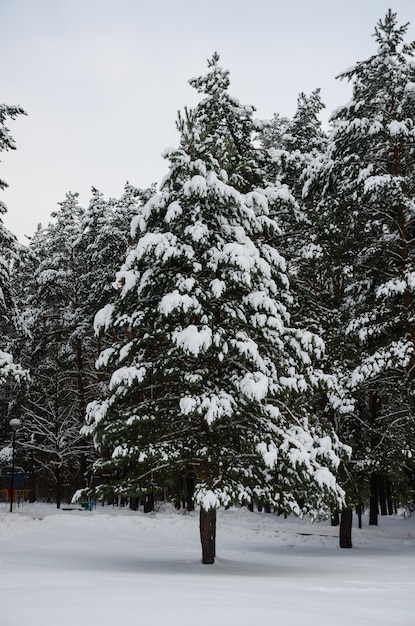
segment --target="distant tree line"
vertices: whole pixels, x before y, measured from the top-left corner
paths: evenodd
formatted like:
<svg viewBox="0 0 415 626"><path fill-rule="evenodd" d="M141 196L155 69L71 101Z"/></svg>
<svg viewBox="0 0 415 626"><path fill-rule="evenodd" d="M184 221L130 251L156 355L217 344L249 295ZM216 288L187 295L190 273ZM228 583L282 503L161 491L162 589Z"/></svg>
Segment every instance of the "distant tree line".
<svg viewBox="0 0 415 626"><path fill-rule="evenodd" d="M208 62L207 75L189 81L200 95L199 105L178 115L179 146L166 152L168 172L159 188L139 189L127 183L121 199L106 199L94 187L88 208L80 207L77 193L68 193L47 227L40 226L26 248L0 225L0 304L1 312L0 391L3 449L10 444L9 419L16 415L24 421L18 435L18 461L28 472L32 498L67 501L78 488L95 498L115 499L151 510L156 499L167 498L190 509L199 506L203 562L214 562L217 507L238 504L280 513L341 518L340 546L351 547L351 512L369 506L370 524L377 524L377 516L395 512L398 505L412 506L414 496L415 412L415 43L404 43L408 24L400 26L391 10L375 27L376 53L339 76L352 84L352 99L333 113L327 133L318 118L323 106L319 90L300 96L292 120L275 114L271 121L256 121L254 107L242 104L229 93L230 80L216 53ZM24 113L20 107L0 106L0 150L15 148L4 121Z"/></svg>

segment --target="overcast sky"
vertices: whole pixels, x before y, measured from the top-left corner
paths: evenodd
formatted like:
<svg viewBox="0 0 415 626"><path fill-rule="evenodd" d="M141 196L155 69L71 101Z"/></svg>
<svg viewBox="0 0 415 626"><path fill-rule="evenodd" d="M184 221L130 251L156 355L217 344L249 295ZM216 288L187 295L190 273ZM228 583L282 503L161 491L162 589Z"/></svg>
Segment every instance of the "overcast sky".
<svg viewBox="0 0 415 626"><path fill-rule="evenodd" d="M330 0L113 0L0 0L1 103L21 105L29 114L7 124L17 144L17 151L1 153L0 177L10 185L0 196L9 208L4 223L24 243L39 223L47 225L51 213L64 198L67 191L79 192L81 205L87 206L93 185L107 196L120 197L127 180L140 188L159 181L167 171L167 164L160 155L167 146L177 146L178 139L175 123L178 110L197 101L197 95L187 82L190 77L206 74L206 61L215 50L220 53L222 66L230 70L232 95L256 107L258 119L270 118L274 112L289 116L294 115L298 93L320 87L326 108L322 119L326 121L331 111L350 99L351 85L335 80L335 76L359 60L364 60L377 50L372 36L376 22L384 16L389 7L398 14L399 23L411 22L407 41L415 39L415 0Z"/></svg>

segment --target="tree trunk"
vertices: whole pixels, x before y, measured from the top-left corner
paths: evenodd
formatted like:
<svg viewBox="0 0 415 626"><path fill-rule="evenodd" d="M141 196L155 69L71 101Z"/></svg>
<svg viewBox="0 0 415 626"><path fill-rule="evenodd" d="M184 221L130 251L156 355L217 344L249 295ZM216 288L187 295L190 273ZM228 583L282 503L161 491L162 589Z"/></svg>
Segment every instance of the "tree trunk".
<svg viewBox="0 0 415 626"><path fill-rule="evenodd" d="M380 513L383 517L387 515L387 504L386 497L385 478L383 475L379 475L378 478L378 491L379 495Z"/></svg>
<svg viewBox="0 0 415 626"><path fill-rule="evenodd" d="M352 548L352 518L353 514L352 509L346 509L341 512L340 526L339 537L339 543L341 548Z"/></svg>
<svg viewBox="0 0 415 626"><path fill-rule="evenodd" d="M201 507L200 510L200 535L202 547L202 564L213 564L216 556L216 509L210 509L207 511Z"/></svg>
<svg viewBox="0 0 415 626"><path fill-rule="evenodd" d="M387 503L388 515L393 515L394 511L392 495L392 492L391 483L388 477L385 477L385 483L386 493Z"/></svg>
<svg viewBox="0 0 415 626"><path fill-rule="evenodd" d="M136 511L138 510L139 506L139 498L134 496L130 498L130 502L129 505L131 510Z"/></svg>
<svg viewBox="0 0 415 626"><path fill-rule="evenodd" d="M370 500L369 521L369 525L378 525L378 489L377 491L378 483L378 478L376 474L372 472L370 479Z"/></svg>
<svg viewBox="0 0 415 626"><path fill-rule="evenodd" d="M340 520L339 513L337 512L333 512L331 516L331 526L334 527L338 526L340 524Z"/></svg>
<svg viewBox="0 0 415 626"><path fill-rule="evenodd" d="M154 494L151 492L144 496L144 513L148 513L153 511L154 509Z"/></svg>
<svg viewBox="0 0 415 626"><path fill-rule="evenodd" d="M193 498L194 494L194 486L195 482L194 478L194 474L190 472L188 472L186 476L186 501L187 505L186 507L189 512L194 510L194 502Z"/></svg>
<svg viewBox="0 0 415 626"><path fill-rule="evenodd" d="M61 469L59 465L59 463L56 467L56 475L55 473L56 481L56 506L59 510L61 503Z"/></svg>
<svg viewBox="0 0 415 626"><path fill-rule="evenodd" d="M360 501L356 507L356 511L358 518L358 528L361 529L362 529L362 519L363 505Z"/></svg>
<svg viewBox="0 0 415 626"><path fill-rule="evenodd" d="M184 492L184 479L182 475L181 476L180 475L176 484L176 490L174 502L176 510L180 510L185 499Z"/></svg>
<svg viewBox="0 0 415 626"><path fill-rule="evenodd" d="M76 342L76 357L77 379L78 401L78 410L79 424L83 426L86 410L85 390L84 377L84 367L83 363L84 359L84 350L82 340L78 339ZM79 460L79 484L84 488L88 487L87 466L87 459L85 454L81 452Z"/></svg>
<svg viewBox="0 0 415 626"><path fill-rule="evenodd" d="M29 503L33 503L36 502L36 478L34 460L34 453L32 449L30 456L29 477L29 490L30 488L29 497Z"/></svg>

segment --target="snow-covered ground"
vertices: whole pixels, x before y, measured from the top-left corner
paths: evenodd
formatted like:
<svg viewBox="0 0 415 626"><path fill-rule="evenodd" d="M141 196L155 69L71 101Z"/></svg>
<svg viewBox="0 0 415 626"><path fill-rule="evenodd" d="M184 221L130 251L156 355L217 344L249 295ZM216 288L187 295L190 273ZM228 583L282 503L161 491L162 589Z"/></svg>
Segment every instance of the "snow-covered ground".
<svg viewBox="0 0 415 626"><path fill-rule="evenodd" d="M58 511L50 505L27 505L10 514L3 503L0 508L0 626L72 626L77 623L104 626L189 626L298 626L413 626L415 622L415 517L381 517L379 526L353 530L354 547L351 551L338 548L337 531L326 522L312 525L306 520L285 520L269 514L251 513L245 509L232 509L218 513L217 562L211 566L201 564L197 514L184 514L164 505L155 515L101 506L95 511Z"/></svg>

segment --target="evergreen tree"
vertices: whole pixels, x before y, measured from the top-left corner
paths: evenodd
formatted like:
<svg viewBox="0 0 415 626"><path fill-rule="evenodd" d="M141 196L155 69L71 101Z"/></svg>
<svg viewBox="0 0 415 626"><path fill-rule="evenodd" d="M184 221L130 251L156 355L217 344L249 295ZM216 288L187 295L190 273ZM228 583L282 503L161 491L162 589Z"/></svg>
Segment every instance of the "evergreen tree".
<svg viewBox="0 0 415 626"><path fill-rule="evenodd" d="M375 30L378 52L339 76L353 83L353 96L350 102L336 111L332 118L333 127L328 154L323 167L318 168L309 189L320 189L323 197L317 206L320 228L321 265L336 284L342 328L338 326L331 345L331 354L342 357L339 366L346 386L356 399L354 419L342 421L342 435L354 445L355 468L371 477L372 521L376 520L379 477L385 475L399 482L411 468L415 437L413 414L415 363L414 290L415 283L414 262L415 114L415 68L413 58L415 43L405 44L404 38L408 25L398 26L395 14L388 10L384 20L379 21ZM355 479L360 480L362 474L355 473Z"/></svg>
<svg viewBox="0 0 415 626"><path fill-rule="evenodd" d="M171 166L159 193L152 197L132 223L137 239L117 276L120 298L97 314L97 326L113 335L115 343L100 354L99 365L113 372L106 397L89 405L86 432L91 433L102 456L96 470L113 475L110 488L119 494L138 495L164 489L186 471L195 478L195 501L200 505L203 563L214 561L215 511L218 506L261 500L285 512L320 514L332 503L343 500L332 473L345 451L330 428L307 411L306 391L331 381L312 365L322 350L322 342L313 334L291 327L289 311L291 301L284 260L270 243L278 226L270 216L270 204L282 201L279 189L257 190L264 177L252 140L255 129L252 107L243 106L228 94L229 74L219 67L217 54L209 63L208 76L190 81L204 97L196 109L179 118L180 148L166 153Z"/></svg>
<svg viewBox="0 0 415 626"><path fill-rule="evenodd" d="M15 142L8 129L5 125L7 118L14 120L19 115L27 115L23 108L19 106L0 104L0 152L10 150L15 150L16 148ZM0 189L5 189L8 185L4 180L0 179ZM3 209L1 212L4 212L5 206L2 201L0 204Z"/></svg>
<svg viewBox="0 0 415 626"><path fill-rule="evenodd" d="M271 162L268 166L269 176L279 180L289 186L298 201L302 200L302 192L305 171L311 160L325 151L327 143L327 137L323 129L319 114L324 107L320 95L320 89L316 89L308 97L305 93L300 93L297 100L297 109L292 119L275 117L272 126L272 134L267 126L260 131L260 138L263 144L268 150ZM276 132L275 128L276 121L280 130Z"/></svg>
<svg viewBox="0 0 415 626"><path fill-rule="evenodd" d="M302 194L307 172L311 164L320 160L326 148L327 139L318 116L324 106L320 97L320 90L316 89L308 96L300 92L297 102L297 109L293 118L280 121L280 134L273 133L275 143L272 143L266 129L259 134L268 154L267 175L272 181L278 181L286 191L287 197L292 193L292 200L284 205L275 216L280 226L281 231L275 243L287 261L287 271L295 301L293 312L296 323L320 334L324 331L323 321L327 316L327 310L321 297L323 288L317 268L320 251L317 240L316 223L312 202Z"/></svg>
<svg viewBox="0 0 415 626"><path fill-rule="evenodd" d="M5 433L7 433L7 422L14 413L17 398L20 392L22 381L27 378L27 374L18 363L15 363L13 357L15 340L20 327L19 318L15 303L12 284L10 278L10 269L19 248L15 236L5 227L1 217L7 210L6 206L0 199L0 389L0 401L2 417L4 424ZM0 151L15 149L15 143L5 123L8 118L13 120L19 115L26 114L22 107L0 104ZM8 186L4 180L0 179L0 190Z"/></svg>
<svg viewBox="0 0 415 626"><path fill-rule="evenodd" d="M87 384L84 365L83 327L80 313L81 303L81 276L83 271L76 253L76 243L84 210L78 205L78 194L68 193L58 210L51 215L55 220L45 229L39 229L31 243L31 252L20 267L21 300L26 309L25 319L30 336L26 349L26 357L31 373L31 381L25 412L26 450L34 454L30 456L39 474L45 476L44 469L51 473L58 508L62 498L62 487L64 483L69 485L68 491L73 491L83 484L86 466L87 442L78 435L87 405ZM22 281L31 267L33 272L32 282L22 286Z"/></svg>
<svg viewBox="0 0 415 626"><path fill-rule="evenodd" d="M0 216L0 319L2 336L2 342L8 333L18 325L18 317L13 296L10 280L10 267L11 263L15 257L18 246L15 236L6 229ZM20 106L12 106L0 104L0 151L16 149L14 140L10 134L8 129L5 125L7 118L15 119L19 115L26 113ZM0 214L4 214L7 210L5 205L0 199ZM8 185L4 180L0 179L0 189L5 189ZM5 376L8 376L5 369Z"/></svg>
<svg viewBox="0 0 415 626"><path fill-rule="evenodd" d="M79 226L79 235L75 242L76 251L82 270L82 291L81 304L83 321L85 325L84 334L92 338L91 331L96 311L100 309L110 300L115 292L113 284L115 277L114 268L121 264L131 243L130 225L132 220L149 197L154 193L154 189L142 190L134 187L127 182L122 198L105 200L102 194L96 189L92 188L92 197Z"/></svg>
<svg viewBox="0 0 415 626"><path fill-rule="evenodd" d="M31 241L30 248L23 248L13 267L13 280L29 336L21 344L22 359L32 370L32 380L24 409L26 417L24 447L27 453L27 461L38 478L36 487L42 497L55 490L58 504L62 498L62 484L68 485L67 497L80 487L84 487L93 454L91 447L79 433L88 402L98 394L102 381L102 374L96 373L95 362L100 351L100 345L94 334L93 325L96 308L103 306L113 295L114 266L124 258L129 244L129 225L139 206L148 194L127 184L122 199L107 201L94 187L89 207L85 210L79 206L77 194L69 193L57 212L52 214L54 221L46 228L39 227Z"/></svg>
<svg viewBox="0 0 415 626"><path fill-rule="evenodd" d="M286 132L286 130L290 122L289 118L284 117L277 113L274 113L271 120L263 120L258 129L258 135L264 148L268 150L273 150L282 149L284 146L284 142L283 138Z"/></svg>

